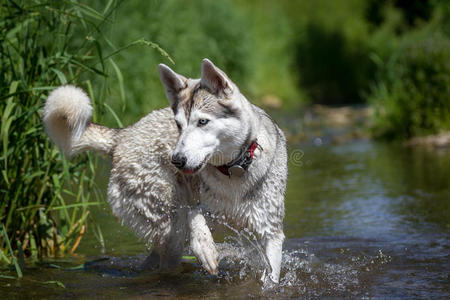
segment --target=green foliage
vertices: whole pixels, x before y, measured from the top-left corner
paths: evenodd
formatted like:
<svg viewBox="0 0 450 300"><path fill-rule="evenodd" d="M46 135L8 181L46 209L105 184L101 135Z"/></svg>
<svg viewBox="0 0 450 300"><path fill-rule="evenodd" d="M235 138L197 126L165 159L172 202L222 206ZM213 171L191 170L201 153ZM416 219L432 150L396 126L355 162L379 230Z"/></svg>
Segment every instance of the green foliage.
<svg viewBox="0 0 450 300"><path fill-rule="evenodd" d="M116 5L115 1L109 1L102 13L77 2L57 1L13 1L7 0L0 3L0 91L1 137L0 222L4 229L0 235L0 260L7 262L16 261L13 255L38 257L58 255L75 250L84 232L89 211L87 206L99 203L89 201L95 184L89 175L96 168L96 161L92 156L76 159L71 162L67 162L44 134L41 118L41 110L48 92L56 86L69 83L83 85L90 92L95 110L102 106L101 97L95 97L89 78L102 77L102 87L98 94L105 94L107 70L100 43L102 36L101 29Z"/></svg>
<svg viewBox="0 0 450 300"><path fill-rule="evenodd" d="M450 71L450 33L448 25L448 20L450 16L450 3L443 1L430 1L429 5L433 8L431 15L420 13L415 16L406 17L405 12L412 10L404 8L402 12L392 5L384 6L384 22L373 32L370 43L373 50L372 57L377 66L376 80L367 96L368 101L375 109L373 130L376 137L405 139L420 135L432 134L444 130L450 130L450 103L449 99L450 89L449 81Z"/></svg>
<svg viewBox="0 0 450 300"><path fill-rule="evenodd" d="M364 40L356 40L352 41L341 31L331 31L324 28L317 24L312 23L307 25L297 46L297 64L300 71L301 69L300 83L303 88L314 101L319 103L336 104L353 103L362 101L361 92L366 91L369 86L372 75L374 71L374 66L368 54L369 52Z"/></svg>
<svg viewBox="0 0 450 300"><path fill-rule="evenodd" d="M367 3L363 1L335 0L337 1L319 0L317 1L283 1L286 13L295 32L292 49L294 54L293 65L298 73L298 88L306 95L308 100L315 103L336 104L362 102L362 92L368 89L374 66L370 59L367 41L369 26L364 14Z"/></svg>
<svg viewBox="0 0 450 300"><path fill-rule="evenodd" d="M410 37L404 41L394 54L393 53L385 64L380 64L380 78L369 97L370 101L375 108L375 120L374 129L376 135L391 138L410 138L414 136L436 133L440 130L450 130L450 103L449 99L450 91L450 39L440 34L435 34L429 37Z"/></svg>
<svg viewBox="0 0 450 300"><path fill-rule="evenodd" d="M274 95L282 100L286 108L305 102L332 104L361 103L374 98L372 86L382 77L388 61L394 60L404 42L404 37L428 27L428 32L442 32L449 35L450 6L444 1L410 1L396 0L366 1L354 0L280 1L232 0L223 1L197 0L186 3L179 0L155 1L131 0L123 3L116 16L116 20L111 29L111 40L117 44L127 44L132 40L143 38L157 42L174 58L175 64L155 53L144 52L137 46L115 60L122 71L121 78L112 89L112 97L107 101L114 110L122 112L121 120L126 124L130 124L153 109L168 106L156 71L158 63L163 62L168 64L181 74L192 77L198 77L200 72L200 62L203 57L209 57L226 71L252 101L257 102L266 95ZM117 122L111 116L108 123Z"/></svg>
<svg viewBox="0 0 450 300"><path fill-rule="evenodd" d="M126 105L120 105L119 94L113 90L112 107L125 113L124 124L135 122L137 118L156 108L166 107L168 104L157 70L158 63L166 63L178 73L194 78L200 76L201 66L201 60L206 57L211 59L228 73L233 80L241 84L242 88L246 89L246 77L250 75L251 58L251 46L248 32L242 29L246 27L245 19L233 7L228 1L195 0L188 3L178 0L156 1L147 1L131 0L123 3L117 13L115 22L111 32L113 42L117 44L127 44L131 40L143 38L154 41L167 51L174 60L175 65L166 59L162 59L158 53L143 52L142 48L138 47L129 49L126 55L119 55L116 61L122 71L126 92Z"/></svg>
<svg viewBox="0 0 450 300"><path fill-rule="evenodd" d="M101 112L108 111L106 123L129 124L153 109L168 106L157 72L157 64L161 62L168 64L181 74L191 77L199 77L201 58L208 57L226 71L253 102L267 95L275 95L290 106L305 101L329 103L360 102L367 98L376 109L375 128L377 135L406 138L449 128L449 67L450 5L444 1L397 1L321 0L314 1L198 0L184 2L180 0L129 1L107 0L93 3L93 8L75 1L39 0L5 0L0 3L0 137L1 141L0 222L4 227L0 239L0 260L20 266L20 260L13 260L15 254L35 257L60 254L76 247L86 225L91 196L94 184L90 175L96 167L96 160L90 155L67 162L43 134L41 108L49 90L58 85L69 83L83 86L92 98L95 112L94 121L100 120Z"/></svg>
<svg viewBox="0 0 450 300"><path fill-rule="evenodd" d="M244 30L248 33L252 47L251 57L250 58L252 62L250 74L242 81L248 85L249 96L251 100L257 103L262 98L266 96L276 96L282 100L285 108L289 108L305 102L306 97L298 85L298 77L299 73L297 69L293 67L295 59L295 30L286 14L286 10L281 1L257 0L235 0L236 7L245 17L247 21L247 25Z"/></svg>

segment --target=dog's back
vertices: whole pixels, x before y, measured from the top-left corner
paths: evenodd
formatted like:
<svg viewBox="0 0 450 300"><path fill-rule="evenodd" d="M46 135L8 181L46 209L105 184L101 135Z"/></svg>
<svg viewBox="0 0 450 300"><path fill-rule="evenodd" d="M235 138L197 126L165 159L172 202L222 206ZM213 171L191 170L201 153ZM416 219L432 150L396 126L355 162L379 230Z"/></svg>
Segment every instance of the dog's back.
<svg viewBox="0 0 450 300"><path fill-rule="evenodd" d="M108 156L112 159L112 168L108 188L108 201L115 215L119 217L120 221L132 228L135 233L163 253L173 257L162 259L163 263L176 265L180 261L186 235L187 211L187 202L192 201L191 186L170 162L170 155L178 136L178 131L174 122L172 110L168 108L154 111L129 127L114 130L91 122L92 108L88 96L80 89L73 86L63 86L54 90L49 96L44 109L44 122L47 133L68 157L90 149Z"/></svg>
<svg viewBox="0 0 450 300"><path fill-rule="evenodd" d="M116 146L112 154L113 164L108 189L108 199L114 214L121 217L122 222L133 228L136 233L147 240L152 240L156 237L161 240L171 231L170 223L171 213L181 205L178 201L179 174L170 162L170 154L176 142L178 135L171 110L166 108L152 112L136 123L123 129L118 133Z"/></svg>

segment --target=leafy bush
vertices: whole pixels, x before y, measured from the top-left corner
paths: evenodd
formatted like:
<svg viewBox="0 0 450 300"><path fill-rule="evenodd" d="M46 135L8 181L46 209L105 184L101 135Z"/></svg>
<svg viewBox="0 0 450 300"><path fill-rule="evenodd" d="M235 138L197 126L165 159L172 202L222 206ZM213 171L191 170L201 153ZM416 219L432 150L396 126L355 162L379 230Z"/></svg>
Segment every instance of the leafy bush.
<svg viewBox="0 0 450 300"><path fill-rule="evenodd" d="M385 64L380 63L380 77L378 82L374 87L368 101L375 107L374 130L376 135L391 138L409 138L413 136L436 133L440 130L450 130L450 103L449 99L450 91L450 39L437 33L430 37L412 36L405 40L391 56Z"/></svg>

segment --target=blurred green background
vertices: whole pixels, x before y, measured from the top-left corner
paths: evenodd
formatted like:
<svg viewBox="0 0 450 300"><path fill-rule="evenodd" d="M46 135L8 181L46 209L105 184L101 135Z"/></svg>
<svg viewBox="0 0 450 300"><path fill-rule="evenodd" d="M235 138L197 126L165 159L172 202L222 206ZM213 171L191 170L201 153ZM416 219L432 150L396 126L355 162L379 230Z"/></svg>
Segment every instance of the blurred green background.
<svg viewBox="0 0 450 300"><path fill-rule="evenodd" d="M136 39L144 38L160 45L173 58L175 65L156 52L140 47L128 48L115 61L122 72L125 89L125 105L121 102L119 90L111 87L112 96L108 100L117 112L122 110L125 124L129 124L153 109L163 107L167 104L157 73L157 63L164 62L180 73L193 77L199 77L201 58L208 57L227 72L252 102L290 109L299 105L319 103L334 105L368 103L375 108L373 133L378 136L393 138L408 138L450 128L450 53L449 41L450 7L448 1L361 0L275 1L220 1L198 0L187 2L177 0L159 1L128 0L122 2L107 33L114 45L125 45Z"/></svg>
<svg viewBox="0 0 450 300"><path fill-rule="evenodd" d="M317 0L313 1L199 0L106 0L94 2L45 0L2 0L0 4L0 103L1 121L0 242L0 260L20 268L14 257L33 257L52 256L75 251L84 232L86 221L90 218L88 206L100 204L90 200L95 191L92 173L98 168L95 156L89 155L66 161L44 134L41 118L42 108L49 91L60 85L69 83L83 87L92 99L95 111L94 121L110 126L127 126L154 109L168 106L157 72L157 64L164 63L185 76L199 77L201 60L206 57L223 69L253 103L278 111L274 112L282 122L284 112L295 113L298 120L304 114L300 113L315 104L337 106L347 105L366 106L370 111L370 132L373 137L401 140L450 130L450 2L442 0ZM93 229L101 239L101 231L94 225Z"/></svg>

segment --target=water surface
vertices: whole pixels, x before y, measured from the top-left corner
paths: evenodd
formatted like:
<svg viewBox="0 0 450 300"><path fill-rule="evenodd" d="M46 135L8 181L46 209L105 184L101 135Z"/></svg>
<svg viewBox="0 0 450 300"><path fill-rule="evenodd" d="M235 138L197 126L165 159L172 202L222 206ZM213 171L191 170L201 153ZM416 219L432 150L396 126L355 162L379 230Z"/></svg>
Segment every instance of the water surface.
<svg viewBox="0 0 450 300"><path fill-rule="evenodd" d="M76 257L50 261L27 268L24 280L0 279L1 298L56 297L169 298L200 299L247 298L304 298L327 297L424 298L433 299L450 297L449 279L450 261L450 151L421 148L407 148L401 145L378 143L363 139L348 140L339 144L333 143L335 136L346 130L338 127L318 128L302 128L308 135L302 142L289 145L291 155L286 203L285 233L287 237L284 247L282 275L280 285L272 289L263 289L258 279L261 274L258 251L246 241L247 233L227 239L219 245L224 257L221 263L219 276L209 276L194 262L185 262L179 273L167 274L140 270L140 266L147 252L145 246L126 228L119 225L106 206L96 210L95 219L103 233L104 247L94 235L92 223ZM52 268L51 263L67 269L87 262L86 267L74 270ZM57 280L65 284L65 289L43 281ZM217 232L218 241L222 234Z"/></svg>

